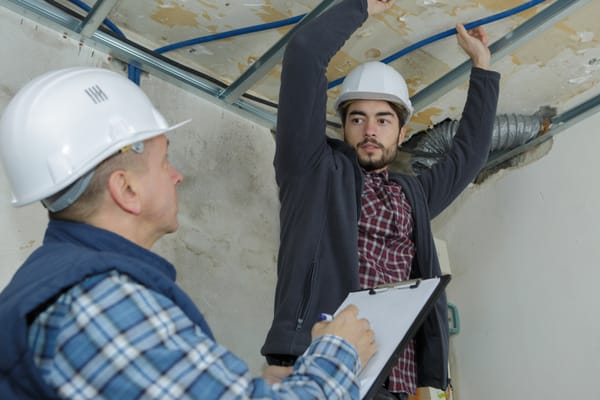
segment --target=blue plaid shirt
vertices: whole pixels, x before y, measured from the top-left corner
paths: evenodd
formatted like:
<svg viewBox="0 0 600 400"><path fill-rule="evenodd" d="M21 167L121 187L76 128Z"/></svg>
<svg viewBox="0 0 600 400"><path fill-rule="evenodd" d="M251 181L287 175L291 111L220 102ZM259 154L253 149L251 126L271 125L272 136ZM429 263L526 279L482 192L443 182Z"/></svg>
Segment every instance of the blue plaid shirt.
<svg viewBox="0 0 600 400"><path fill-rule="evenodd" d="M113 272L91 277L66 291L50 306L36 317L29 329L29 345L34 354L34 360L45 380L62 398L79 399L240 399L246 398L327 399L359 398L357 374L359 369L358 356L353 347L337 336L327 335L316 340L298 360L291 375L278 384L270 385L261 378L251 379L246 363L212 340L187 318L182 311L167 298L140 285L126 275Z"/></svg>

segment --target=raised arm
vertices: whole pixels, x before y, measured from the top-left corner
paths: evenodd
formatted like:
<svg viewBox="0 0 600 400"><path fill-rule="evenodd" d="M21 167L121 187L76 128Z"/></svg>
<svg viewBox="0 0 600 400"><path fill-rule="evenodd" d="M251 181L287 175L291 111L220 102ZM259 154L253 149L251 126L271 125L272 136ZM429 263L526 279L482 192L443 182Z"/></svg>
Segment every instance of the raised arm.
<svg viewBox="0 0 600 400"><path fill-rule="evenodd" d="M499 93L499 84L500 74L490 70L490 52L488 48L488 39L484 29L480 27L467 32L462 24L457 24L457 40L459 45L471 59L473 66L471 73L467 98L460 122L450 150L441 161L436 164L419 178L427 196L432 219L448 206L478 174L488 158Z"/></svg>
<svg viewBox="0 0 600 400"><path fill-rule="evenodd" d="M329 61L351 35L366 19L368 15L367 7L372 5L374 14L381 6L381 0L344 0L298 30L291 39L285 51L282 65L281 84L280 88L276 137L276 151L274 163L278 181L285 175L306 171L318 162L320 156L326 149L326 142L327 68Z"/></svg>

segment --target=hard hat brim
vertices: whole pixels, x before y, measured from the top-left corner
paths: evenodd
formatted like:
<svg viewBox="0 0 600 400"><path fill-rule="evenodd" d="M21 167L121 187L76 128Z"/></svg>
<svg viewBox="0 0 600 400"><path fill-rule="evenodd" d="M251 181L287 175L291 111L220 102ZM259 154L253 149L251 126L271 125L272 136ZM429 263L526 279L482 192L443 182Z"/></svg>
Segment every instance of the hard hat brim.
<svg viewBox="0 0 600 400"><path fill-rule="evenodd" d="M14 207L21 207L39 201L52 195L57 192L56 187L65 188L70 185L82 176L97 167L103 161L116 153L124 147L137 142L141 142L152 138L175 130L189 123L192 119L188 119L165 128L142 131L128 137L124 140L116 141L109 147L89 160L86 165L81 167L77 174L73 174L60 182L56 182L52 190L48 190L34 193L30 196L17 199L13 196L10 203Z"/></svg>

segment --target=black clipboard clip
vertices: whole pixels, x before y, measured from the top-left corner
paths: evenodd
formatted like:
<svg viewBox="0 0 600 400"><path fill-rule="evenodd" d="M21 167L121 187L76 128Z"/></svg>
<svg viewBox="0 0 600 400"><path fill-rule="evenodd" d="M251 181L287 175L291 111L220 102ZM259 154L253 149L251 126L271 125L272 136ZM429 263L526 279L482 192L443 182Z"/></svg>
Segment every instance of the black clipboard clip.
<svg viewBox="0 0 600 400"><path fill-rule="evenodd" d="M382 292L394 289L413 289L419 287L421 279L414 279L416 280L407 281L394 284L390 284L379 286L375 288L370 288L368 292L370 296Z"/></svg>

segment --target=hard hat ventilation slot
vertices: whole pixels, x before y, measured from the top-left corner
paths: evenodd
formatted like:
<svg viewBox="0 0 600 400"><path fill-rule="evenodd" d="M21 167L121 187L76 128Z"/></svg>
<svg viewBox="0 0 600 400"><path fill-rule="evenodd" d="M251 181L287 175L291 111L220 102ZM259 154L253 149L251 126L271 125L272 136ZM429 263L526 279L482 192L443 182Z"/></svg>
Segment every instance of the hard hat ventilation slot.
<svg viewBox="0 0 600 400"><path fill-rule="evenodd" d="M89 96L94 103L95 104L97 104L108 100L108 97L105 92L101 89L99 85L95 85L91 87L86 89L85 88L85 93Z"/></svg>

